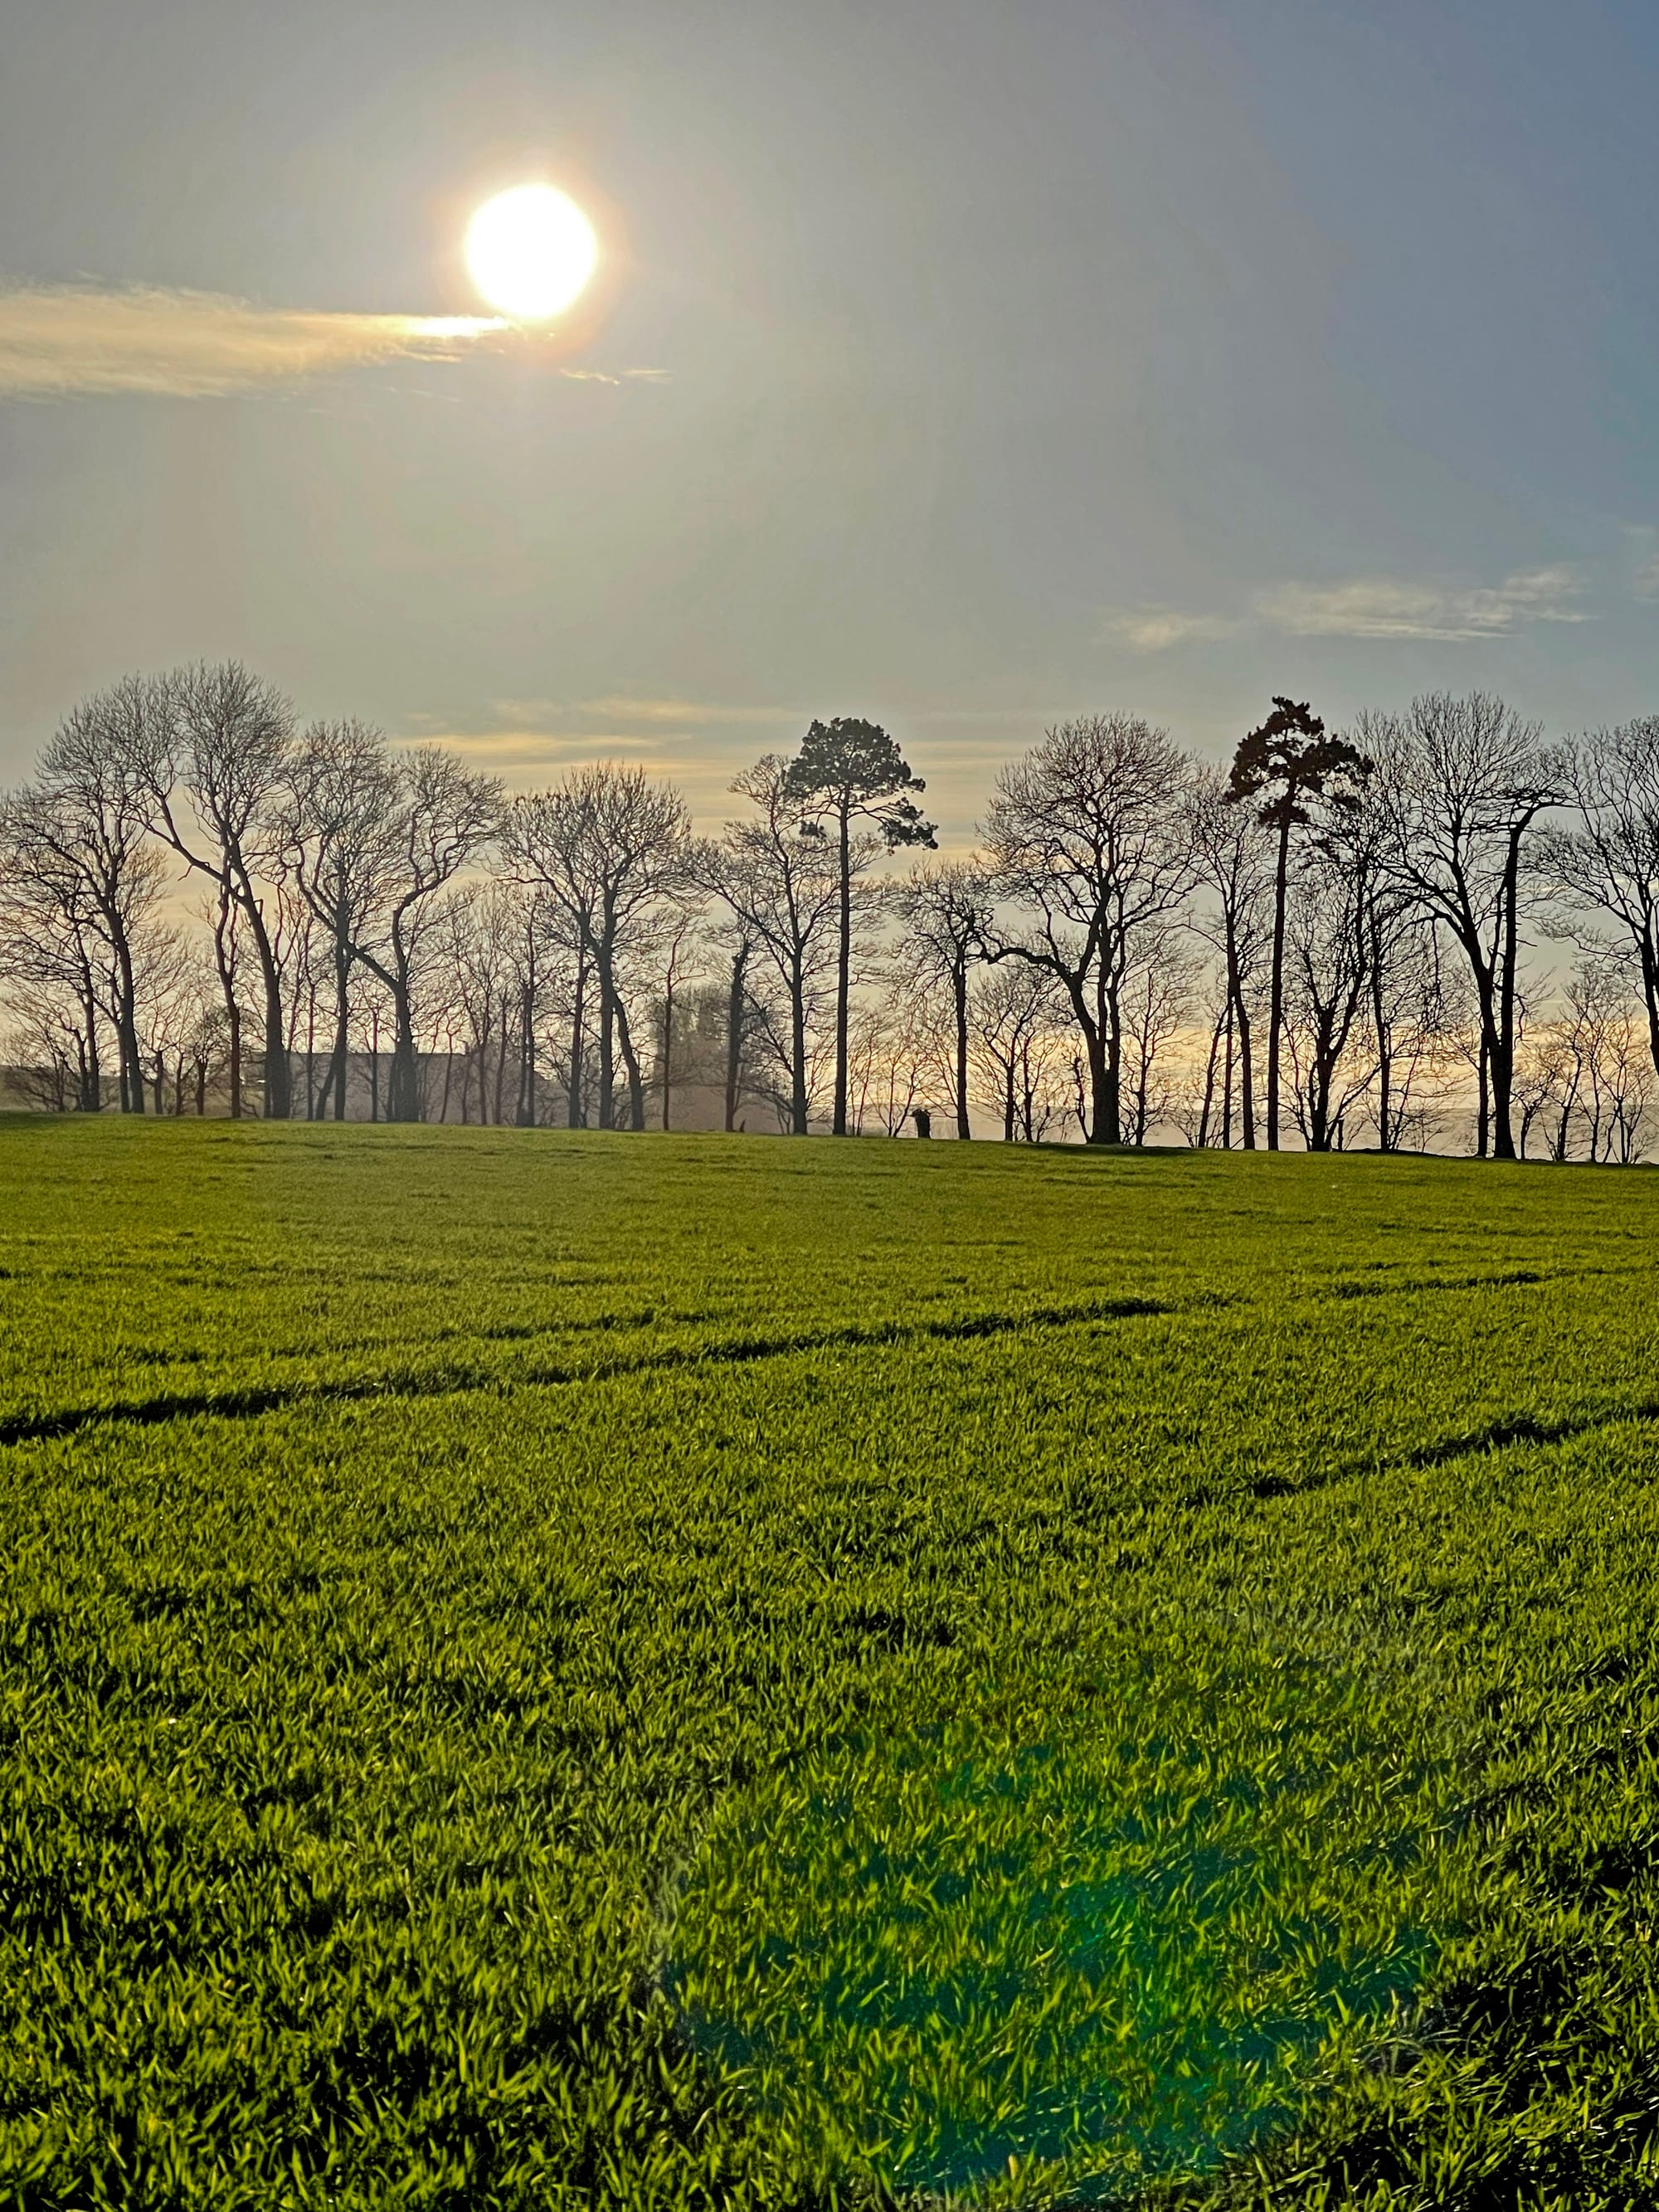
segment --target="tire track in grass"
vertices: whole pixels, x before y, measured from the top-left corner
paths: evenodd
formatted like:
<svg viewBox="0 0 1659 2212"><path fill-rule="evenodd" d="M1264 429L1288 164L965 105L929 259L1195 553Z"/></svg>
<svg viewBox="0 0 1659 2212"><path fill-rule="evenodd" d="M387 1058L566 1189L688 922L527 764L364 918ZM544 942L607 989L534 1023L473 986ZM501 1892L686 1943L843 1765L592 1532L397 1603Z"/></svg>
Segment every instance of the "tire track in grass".
<svg viewBox="0 0 1659 2212"><path fill-rule="evenodd" d="M509 1373L455 1366L316 1383L287 1383L229 1390L158 1394L155 1397L0 1419L0 1448L58 1440L97 1428L121 1425L147 1426L198 1418L248 1419L299 1406L434 1398L530 1388L561 1388L692 1368L748 1364L824 1350L873 1348L993 1337L1036 1328L1071 1327L1144 1317L1170 1317L1224 1303L1213 1298L1176 1304L1139 1297L1121 1297L999 1315L979 1315L933 1322L877 1323L769 1337L741 1337L576 1365L544 1365Z"/></svg>
<svg viewBox="0 0 1659 2212"><path fill-rule="evenodd" d="M1266 1474L1244 1486L1246 1493L1261 1501L1311 1495L1346 1480L1408 1471L1423 1472L1486 1456L1514 1445L1545 1450L1613 1427L1659 1423L1659 1399L1645 1399L1549 1420L1526 1414L1502 1417L1480 1428L1415 1448L1389 1461L1348 1461L1304 1480ZM1200 1503L1224 1493L1204 1492Z"/></svg>
<svg viewBox="0 0 1659 2212"><path fill-rule="evenodd" d="M1236 1307L1243 1302L1227 1291L1212 1291L1182 1302L1125 1297L927 1322L890 1321L772 1336L745 1336L581 1364L543 1364L509 1374L453 1362L428 1370L395 1370L368 1377L155 1395L149 1398L0 1418L0 1449L57 1440L114 1425L149 1426L194 1419L255 1419L299 1406L422 1400L524 1389L556 1389L696 1367L744 1364L825 1350L874 1348L989 1338L1030 1329L1073 1328L1136 1318L1174 1318ZM1583 1279L1606 1271L1514 1269L1494 1274L1382 1283L1341 1280L1289 1304L1316 1306L1364 1300L1534 1286ZM507 1327L485 1333L490 1340L610 1331L642 1323L637 1316L593 1317L543 1328ZM1363 1470L1346 1467L1320 1481L1291 1485L1279 1478L1263 1478L1255 1494L1267 1498L1316 1487ZM1480 1440L1447 1448L1448 1457L1492 1447Z"/></svg>

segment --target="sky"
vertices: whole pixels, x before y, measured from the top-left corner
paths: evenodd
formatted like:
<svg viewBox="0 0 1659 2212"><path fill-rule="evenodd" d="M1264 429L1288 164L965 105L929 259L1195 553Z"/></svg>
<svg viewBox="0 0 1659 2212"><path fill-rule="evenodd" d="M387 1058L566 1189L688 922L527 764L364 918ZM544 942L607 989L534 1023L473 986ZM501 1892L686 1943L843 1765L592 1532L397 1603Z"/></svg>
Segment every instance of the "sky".
<svg viewBox="0 0 1659 2212"><path fill-rule="evenodd" d="M812 715L868 714L898 736L951 846L969 842L996 767L1061 716L1125 708L1218 758L1287 690L1336 722L1427 689L1495 689L1559 732L1659 708L1659 274L1655 265L1659 9L1590 0L29 0L9 17L0 129L0 781L16 777L74 700L132 670L234 655L283 686L305 717L358 715L403 741L443 737L522 789L599 757L672 773L711 822L738 768L796 741ZM459 252L467 216L492 191L535 177L561 185L593 216L605 251L600 282L558 326L537 337L442 327L483 313Z"/></svg>

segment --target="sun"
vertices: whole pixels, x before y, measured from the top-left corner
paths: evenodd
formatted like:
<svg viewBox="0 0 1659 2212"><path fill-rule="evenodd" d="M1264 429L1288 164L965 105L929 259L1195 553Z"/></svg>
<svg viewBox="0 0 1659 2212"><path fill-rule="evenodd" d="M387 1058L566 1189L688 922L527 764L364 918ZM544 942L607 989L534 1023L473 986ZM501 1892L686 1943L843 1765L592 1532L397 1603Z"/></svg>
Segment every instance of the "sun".
<svg viewBox="0 0 1659 2212"><path fill-rule="evenodd" d="M483 204L471 217L465 237L465 258L472 278L485 300L501 313L517 321L537 322L556 317L580 295L593 273L599 255L597 236L586 215L565 193L545 183L531 183L503 191Z"/></svg>

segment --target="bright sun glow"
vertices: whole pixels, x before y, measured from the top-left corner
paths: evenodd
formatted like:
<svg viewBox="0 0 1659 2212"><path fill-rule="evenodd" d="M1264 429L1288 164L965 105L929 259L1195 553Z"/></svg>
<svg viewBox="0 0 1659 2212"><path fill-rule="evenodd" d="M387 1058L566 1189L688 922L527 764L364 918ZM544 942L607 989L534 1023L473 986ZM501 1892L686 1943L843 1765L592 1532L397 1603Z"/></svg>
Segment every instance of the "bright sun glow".
<svg viewBox="0 0 1659 2212"><path fill-rule="evenodd" d="M565 194L548 184L530 184L503 191L480 207L471 219L465 238L465 256L471 276L483 296L502 314L520 321L540 321L558 314L580 295L592 276L598 259L598 240L586 216Z"/></svg>

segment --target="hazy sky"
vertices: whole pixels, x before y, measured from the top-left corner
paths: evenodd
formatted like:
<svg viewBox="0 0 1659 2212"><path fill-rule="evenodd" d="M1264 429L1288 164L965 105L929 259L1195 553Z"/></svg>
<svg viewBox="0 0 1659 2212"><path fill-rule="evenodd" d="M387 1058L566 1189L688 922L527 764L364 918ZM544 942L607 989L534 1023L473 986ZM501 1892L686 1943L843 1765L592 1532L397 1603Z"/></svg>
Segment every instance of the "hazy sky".
<svg viewBox="0 0 1659 2212"><path fill-rule="evenodd" d="M237 654L288 688L306 714L362 715L401 737L453 734L520 786L602 753L674 769L708 815L731 770L823 714L868 713L899 734L953 834L967 831L993 764L1061 714L1125 706L1219 752L1287 688L1334 717L1431 686L1497 687L1560 729L1659 706L1659 326L1655 260L1659 9L1553 0L25 0L8 14L0 132L0 775L15 775L73 698L131 668ZM460 341L439 359L397 319L479 313L459 255L465 216L490 191L543 174L595 215L610 255L601 295L555 344Z"/></svg>

